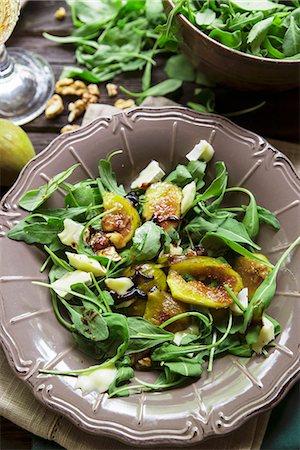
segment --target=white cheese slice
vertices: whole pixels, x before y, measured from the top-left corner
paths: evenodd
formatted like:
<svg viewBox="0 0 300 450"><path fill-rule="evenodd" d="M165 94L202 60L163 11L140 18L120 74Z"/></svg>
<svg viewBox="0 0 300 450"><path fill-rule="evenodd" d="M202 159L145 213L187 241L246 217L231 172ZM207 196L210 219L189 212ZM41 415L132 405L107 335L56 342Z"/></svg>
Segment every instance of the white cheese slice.
<svg viewBox="0 0 300 450"><path fill-rule="evenodd" d="M256 343L252 345L252 349L258 354L261 354L262 352L263 347L273 340L275 336L274 331L274 326L272 322L267 318L263 315L262 320L263 325L262 327L259 334L258 339Z"/></svg>
<svg viewBox="0 0 300 450"><path fill-rule="evenodd" d="M177 346L181 345L181 343L184 337L191 335L197 335L199 334L199 330L198 326L194 325L190 325L189 327L183 330L181 330L177 332L175 332L174 336L173 341Z"/></svg>
<svg viewBox="0 0 300 450"><path fill-rule="evenodd" d="M237 297L242 306L246 309L248 305L248 288L244 288L238 293ZM229 307L234 314L238 315L242 315L243 313L243 311L239 308L237 304L233 302L233 303L230 304Z"/></svg>
<svg viewBox="0 0 300 450"><path fill-rule="evenodd" d="M84 271L76 270L74 272L70 272L64 275L59 279L52 283L51 286L53 289L60 297L67 298L69 295L67 291L69 291L72 285L79 283L91 283L91 274Z"/></svg>
<svg viewBox="0 0 300 450"><path fill-rule="evenodd" d="M183 198L182 196L181 207L181 215L184 215L191 207L194 201L196 194L196 185L194 181L191 182L182 189Z"/></svg>
<svg viewBox="0 0 300 450"><path fill-rule="evenodd" d="M176 246L171 243L170 245L170 249L169 254L172 256L181 256L183 253L183 249L182 247L178 245Z"/></svg>
<svg viewBox="0 0 300 450"><path fill-rule="evenodd" d="M105 281L106 286L110 289L117 293L117 294L121 296L125 295L128 290L132 287L134 286L134 284L130 278L124 277L120 277L118 278L107 278Z"/></svg>
<svg viewBox="0 0 300 450"><path fill-rule="evenodd" d="M96 276L101 276L105 275L106 271L105 267L102 266L98 261L83 254L79 254L68 252L66 252L70 265L79 270L92 273Z"/></svg>
<svg viewBox="0 0 300 450"><path fill-rule="evenodd" d="M99 368L88 374L79 375L76 382L75 389L81 389L84 394L87 394L91 392L95 391L99 393L103 393L107 391L110 385L114 380L117 374L117 369L113 364L104 368Z"/></svg>
<svg viewBox="0 0 300 450"><path fill-rule="evenodd" d="M64 220L64 230L60 233L58 235L59 238L62 243L66 245L71 246L74 248L76 248L79 242L79 239L83 229L84 229L84 226L79 223L76 222L71 219L68 218Z"/></svg>
<svg viewBox="0 0 300 450"><path fill-rule="evenodd" d="M152 183L156 182L161 180L165 173L160 167L158 162L154 160L152 160L145 169L142 170L139 175L131 184L131 189L146 187Z"/></svg>
<svg viewBox="0 0 300 450"><path fill-rule="evenodd" d="M205 140L200 140L200 142L194 146L194 147L186 156L186 158L190 161L198 160L199 159L203 161L208 162L211 160L214 155L214 150L211 144L210 144Z"/></svg>

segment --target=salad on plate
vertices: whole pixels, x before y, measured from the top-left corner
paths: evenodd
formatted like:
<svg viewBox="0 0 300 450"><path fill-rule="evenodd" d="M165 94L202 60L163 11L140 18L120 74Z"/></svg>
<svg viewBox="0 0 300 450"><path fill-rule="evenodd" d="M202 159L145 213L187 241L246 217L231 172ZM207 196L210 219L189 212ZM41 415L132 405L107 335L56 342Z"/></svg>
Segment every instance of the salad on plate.
<svg viewBox="0 0 300 450"><path fill-rule="evenodd" d="M45 185L24 194L19 202L19 206L30 213L8 232L9 238L40 246L45 250L46 258L40 272L49 269L49 283L33 282L50 290L54 312L60 324L70 332L79 349L96 360L95 366L65 371L40 369L41 373L78 377L75 387L85 394L93 391L108 392L109 397L126 396L144 391L159 391L192 382L200 377L203 371L213 371L214 360L228 354L249 358L256 354L267 358L269 348L275 345L274 339L280 332L280 325L275 318L268 315L267 309L275 294L277 273L288 255L300 241L299 236L273 265L265 256L256 241L261 226L271 226L275 232L281 227L273 212L257 204L254 194L244 187L230 186L228 169L223 161L211 162L215 151L207 141L201 140L187 154L184 161L167 174L156 160L151 161L131 183L129 190L119 185L112 167L112 161L122 151L116 151L99 161L97 178L83 180L72 185L67 180L78 164L55 176ZM44 204L58 189L64 191L64 207L57 209L47 209ZM157 373L156 381L152 383L142 380L141 370Z"/></svg>

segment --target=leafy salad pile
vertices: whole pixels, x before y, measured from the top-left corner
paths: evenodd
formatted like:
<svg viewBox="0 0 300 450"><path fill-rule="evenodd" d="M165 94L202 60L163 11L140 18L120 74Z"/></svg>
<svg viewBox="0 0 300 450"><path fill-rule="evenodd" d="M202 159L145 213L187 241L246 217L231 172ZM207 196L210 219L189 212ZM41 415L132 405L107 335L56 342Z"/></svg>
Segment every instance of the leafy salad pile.
<svg viewBox="0 0 300 450"><path fill-rule="evenodd" d="M99 177L71 184L67 180L78 164L52 178L47 184L24 194L18 204L30 213L8 233L9 238L41 246L48 256L41 270L49 269L49 283L34 282L50 289L54 312L60 324L71 333L79 349L96 360L97 364L87 368L67 371L39 370L43 373L78 377L76 386L86 393L94 390L101 392L108 391L109 396L125 396L143 391L158 391L193 381L205 370L212 371L214 359L227 354L248 357L256 353L268 356L268 348L280 330L279 322L265 313L276 291L276 277L280 267L289 253L300 241L300 237L286 250L274 266L259 252L260 248L255 241L262 223L279 230L280 225L273 213L257 204L254 195L244 187L228 187L228 171L223 161L214 162L214 177L206 173L208 162L213 156L215 150L203 139L186 156L186 163L179 164L167 176L156 161L152 161L132 183L128 192L117 181L112 166L112 158L117 157L118 151L99 161ZM46 209L43 204L59 188L65 192L64 207L57 209ZM157 371L158 375L155 383L148 383L136 377L135 369ZM246 202L237 206L236 199L242 195Z"/></svg>
<svg viewBox="0 0 300 450"><path fill-rule="evenodd" d="M193 12L196 6L196 2L181 2L167 16L164 11L162 0L99 0L92 2L88 0L67 0L71 13L74 28L70 36L54 36L44 32L44 37L52 41L62 44L70 44L76 47L75 53L76 61L81 67L65 66L59 78L79 78L92 83L99 83L111 80L121 74L136 71L141 71L141 92L132 92L120 85L120 90L126 94L135 98L135 102L139 104L146 98L150 96L163 96L178 92L185 83L190 91L188 84L192 82L196 84L193 94L189 93L189 101L187 105L196 111L209 113L216 111L216 96L217 92L215 84L202 73L196 71L185 55L181 54L179 47L180 39L174 19L176 12L184 12L187 8ZM248 113L264 105L265 101L261 101L254 105L245 98L245 105L249 105L240 111L222 111L223 115L233 116ZM163 63L166 79L153 85L153 69ZM207 1L197 3L203 5L209 6ZM217 6L217 2L213 1L210 7Z"/></svg>
<svg viewBox="0 0 300 450"><path fill-rule="evenodd" d="M175 6L168 18L168 24L165 35L168 35L174 15L179 13L184 14L191 23L203 31L210 37L220 42L226 46L256 56L278 59L300 59L300 0L281 1L277 0L180 0L174 0Z"/></svg>

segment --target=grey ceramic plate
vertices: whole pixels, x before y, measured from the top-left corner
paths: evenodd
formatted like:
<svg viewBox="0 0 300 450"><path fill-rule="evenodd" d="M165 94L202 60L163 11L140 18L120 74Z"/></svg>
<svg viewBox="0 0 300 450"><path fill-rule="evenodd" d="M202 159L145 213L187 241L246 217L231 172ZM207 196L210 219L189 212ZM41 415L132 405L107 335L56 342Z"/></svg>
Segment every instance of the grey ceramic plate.
<svg viewBox="0 0 300 450"><path fill-rule="evenodd" d="M299 179L288 159L269 145L264 139L235 125L226 119L212 115L200 115L184 108L139 108L105 119L99 119L82 129L59 137L44 151L28 164L2 203L1 218L2 229L0 243L3 264L1 268L1 340L8 359L16 374L28 384L37 398L54 410L68 417L79 426L92 433L109 435L125 442L141 446L154 444L185 445L194 443L212 435L219 435L233 430L254 414L275 404L299 374L299 319L300 315L299 280L295 274L300 265L300 250L296 250L280 273L277 294L269 310L282 326L282 332L268 358L258 357L247 359L228 356L215 362L214 370L189 386L162 393L147 393L126 398L108 399L107 394L83 396L79 390L74 390L75 378L37 374L39 368L65 369L86 367L91 361L75 349L70 335L57 321L52 311L49 294L45 289L31 284L31 280L46 280L46 274L40 274L39 269L44 258L43 253L35 247L9 240L5 233L26 214L17 206L19 197L26 191L42 184L56 173L79 161L82 166L71 176L71 183L95 175L99 158L116 149L124 149L123 156L113 159L114 167L120 180L126 183L152 159L157 159L168 172L201 138L210 141L216 149L215 159L224 160L229 169L230 183L247 187L253 191L260 204L276 212L282 224L281 230L276 233L264 227L258 242L272 261L276 261L282 252L297 237L300 208ZM49 206L62 206L62 196L58 191L51 200Z"/></svg>

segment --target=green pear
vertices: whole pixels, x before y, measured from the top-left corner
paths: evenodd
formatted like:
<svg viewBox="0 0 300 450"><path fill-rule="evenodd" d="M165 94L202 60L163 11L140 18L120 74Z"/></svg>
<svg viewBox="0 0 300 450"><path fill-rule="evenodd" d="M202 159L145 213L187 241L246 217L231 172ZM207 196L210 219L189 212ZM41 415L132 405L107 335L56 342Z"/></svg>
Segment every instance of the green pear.
<svg viewBox="0 0 300 450"><path fill-rule="evenodd" d="M1 185L10 185L17 177L19 173L26 163L35 156L35 150L29 138L22 128L5 119L0 119L0 181Z"/></svg>

